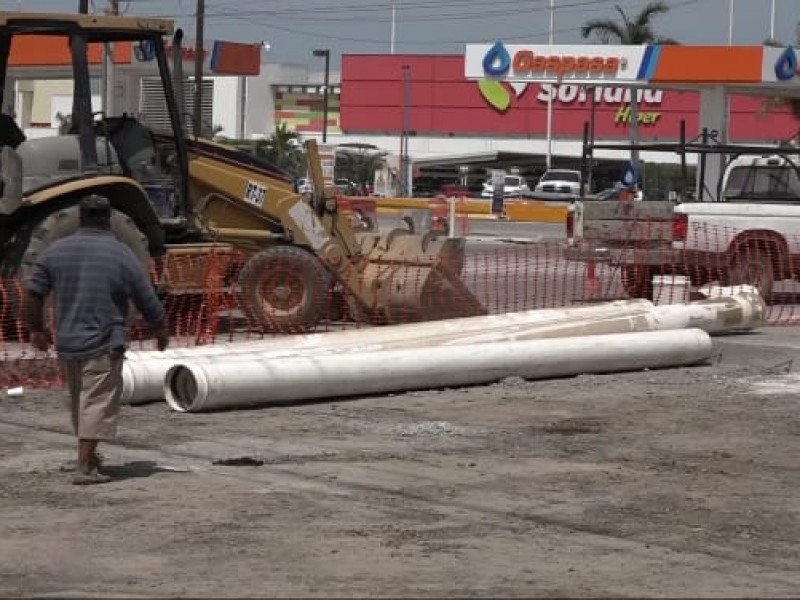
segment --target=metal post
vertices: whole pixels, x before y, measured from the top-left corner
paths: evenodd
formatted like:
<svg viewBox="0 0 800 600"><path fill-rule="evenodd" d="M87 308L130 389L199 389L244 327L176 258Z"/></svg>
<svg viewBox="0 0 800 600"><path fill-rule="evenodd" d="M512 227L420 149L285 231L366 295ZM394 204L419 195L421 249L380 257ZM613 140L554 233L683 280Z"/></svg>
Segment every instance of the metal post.
<svg viewBox="0 0 800 600"><path fill-rule="evenodd" d="M196 29L195 56L195 76L194 105L194 112L193 134L198 139L202 134L202 111L203 89L204 51L204 40L205 0L197 0Z"/></svg>
<svg viewBox="0 0 800 600"><path fill-rule="evenodd" d="M589 168L587 180L587 186L589 194L593 193L593 169L594 165L593 156L593 150L595 142L596 105L596 86L591 86L588 88L591 93L590 109L589 136L590 141Z"/></svg>
<svg viewBox="0 0 800 600"><path fill-rule="evenodd" d="M770 24L770 32L769 36L770 40L775 40L775 31L776 9L776 0L771 0Z"/></svg>
<svg viewBox="0 0 800 600"><path fill-rule="evenodd" d="M680 145L681 183L680 192L682 201L686 201L686 191L688 176L688 170L686 156L686 120L680 120Z"/></svg>
<svg viewBox="0 0 800 600"><path fill-rule="evenodd" d="M589 141L590 123L584 123L583 136L581 163L581 180L579 190L579 196L584 198L589 170L588 162L593 150Z"/></svg>
<svg viewBox="0 0 800 600"><path fill-rule="evenodd" d="M247 76L240 76L239 79L240 107L239 105L239 139L243 140L246 139L245 129L246 127L247 92Z"/></svg>
<svg viewBox="0 0 800 600"><path fill-rule="evenodd" d="M114 45L111 43L105 43L103 47L102 73L101 80L101 91L102 111L107 116L114 113L113 99L114 93L114 65L113 61ZM119 0L109 0L107 13L114 16L119 15Z"/></svg>
<svg viewBox="0 0 800 600"><path fill-rule="evenodd" d="M697 185L697 201L700 202L704 201L705 188L706 152L704 150L700 155L699 166L699 175ZM707 128L703 128L701 138L704 149L709 144L709 136Z"/></svg>
<svg viewBox="0 0 800 600"><path fill-rule="evenodd" d="M552 138L553 116L553 91L552 86L548 97L547 114L547 143L546 168L550 170L552 163ZM549 43L552 47L554 43L554 26L555 4L555 0L550 0L549 17L550 17L549 28Z"/></svg>
<svg viewBox="0 0 800 600"><path fill-rule="evenodd" d="M89 10L89 0L79 0L79 7L78 12L81 14L88 14Z"/></svg>
<svg viewBox="0 0 800 600"><path fill-rule="evenodd" d="M396 22L396 0L391 0L391 23L390 46L390 54L395 54L395 44Z"/></svg>
<svg viewBox="0 0 800 600"><path fill-rule="evenodd" d="M402 154L401 158L402 164L402 169L401 173L404 191L408 196L412 196L412 178L410 174L409 140L410 120L410 65L406 64L402 65L403 75L403 113L402 117L403 123L402 142L401 140Z"/></svg>
<svg viewBox="0 0 800 600"><path fill-rule="evenodd" d="M728 41L728 45L733 45L734 18L734 0L729 0L729 22Z"/></svg>
<svg viewBox="0 0 800 600"><path fill-rule="evenodd" d="M327 141L328 116L329 96L330 57L330 49L318 49L313 51L314 56L324 58L324 80L323 103L323 117L322 140L324 145Z"/></svg>

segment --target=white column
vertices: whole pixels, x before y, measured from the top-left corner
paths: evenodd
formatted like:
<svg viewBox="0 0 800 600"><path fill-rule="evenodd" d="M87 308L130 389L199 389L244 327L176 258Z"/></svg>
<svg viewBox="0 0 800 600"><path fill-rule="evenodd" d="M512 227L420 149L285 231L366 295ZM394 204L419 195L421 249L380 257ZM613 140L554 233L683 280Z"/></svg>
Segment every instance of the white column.
<svg viewBox="0 0 800 600"><path fill-rule="evenodd" d="M697 135L701 135L703 128L707 129L710 135L717 135L711 143L728 144L728 124L729 106L727 89L721 86L717 87L702 89L700 95L699 125ZM698 199L700 196L701 186L705 185L704 200L716 199L718 184L725 165L725 156L718 154L708 154L706 158L705 171L703 181L700 180L699 157L698 159L697 182L697 189Z"/></svg>

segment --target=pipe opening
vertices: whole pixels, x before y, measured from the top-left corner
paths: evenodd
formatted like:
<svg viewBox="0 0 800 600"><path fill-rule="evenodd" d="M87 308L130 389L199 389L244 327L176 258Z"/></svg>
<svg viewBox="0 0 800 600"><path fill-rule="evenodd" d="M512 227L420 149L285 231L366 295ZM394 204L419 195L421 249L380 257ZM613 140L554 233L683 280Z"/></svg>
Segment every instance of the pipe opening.
<svg viewBox="0 0 800 600"><path fill-rule="evenodd" d="M199 388L194 374L190 368L184 365L175 365L168 373L166 379L166 400L170 407L177 411L184 412L191 410L198 396Z"/></svg>

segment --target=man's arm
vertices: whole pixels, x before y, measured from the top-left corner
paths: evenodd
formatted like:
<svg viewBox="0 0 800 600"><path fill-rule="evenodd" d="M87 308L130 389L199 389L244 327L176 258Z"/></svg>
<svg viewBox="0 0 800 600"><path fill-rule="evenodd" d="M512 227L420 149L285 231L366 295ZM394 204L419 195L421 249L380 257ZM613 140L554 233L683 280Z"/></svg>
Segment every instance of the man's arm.
<svg viewBox="0 0 800 600"><path fill-rule="evenodd" d="M151 326L159 350L165 350L169 342L169 338L164 308L158 297L146 271L132 253L129 253L129 266L130 294L135 306Z"/></svg>
<svg viewBox="0 0 800 600"><path fill-rule="evenodd" d="M52 287L50 276L46 263L46 255L42 255L34 265L26 283L27 292L25 314L26 325L30 333L30 342L37 350L44 351L48 349L50 341L48 331L47 333L44 320L45 308L45 299Z"/></svg>

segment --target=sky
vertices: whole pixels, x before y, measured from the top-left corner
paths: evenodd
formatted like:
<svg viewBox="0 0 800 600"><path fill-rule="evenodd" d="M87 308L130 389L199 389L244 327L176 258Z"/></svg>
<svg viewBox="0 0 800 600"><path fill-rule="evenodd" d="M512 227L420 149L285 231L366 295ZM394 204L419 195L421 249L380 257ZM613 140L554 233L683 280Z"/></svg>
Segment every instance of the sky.
<svg viewBox="0 0 800 600"><path fill-rule="evenodd" d="M433 54L464 54L465 44L501 41L519 44L542 44L548 42L550 30L550 2L554 2L554 38L556 43L586 43L580 36L580 26L589 19L617 17L616 4L631 16L647 4L647 0L206 0L206 38L250 43L269 42L269 61L316 65L322 60L311 55L314 48L328 48L331 52L331 69L337 71L341 54L390 53L392 43L392 14L394 6L394 53ZM771 6L775 6L775 38L787 43L795 41L795 27L800 18L800 0L667 0L671 12L654 20L656 33L688 44L728 44L730 7L733 3L733 43L738 44L760 44L770 34ZM119 0L120 11L125 14L173 17L189 38L194 37L196 0ZM78 10L78 0L0 0L0 10L16 10L74 12ZM90 12L104 12L110 0L90 0Z"/></svg>

